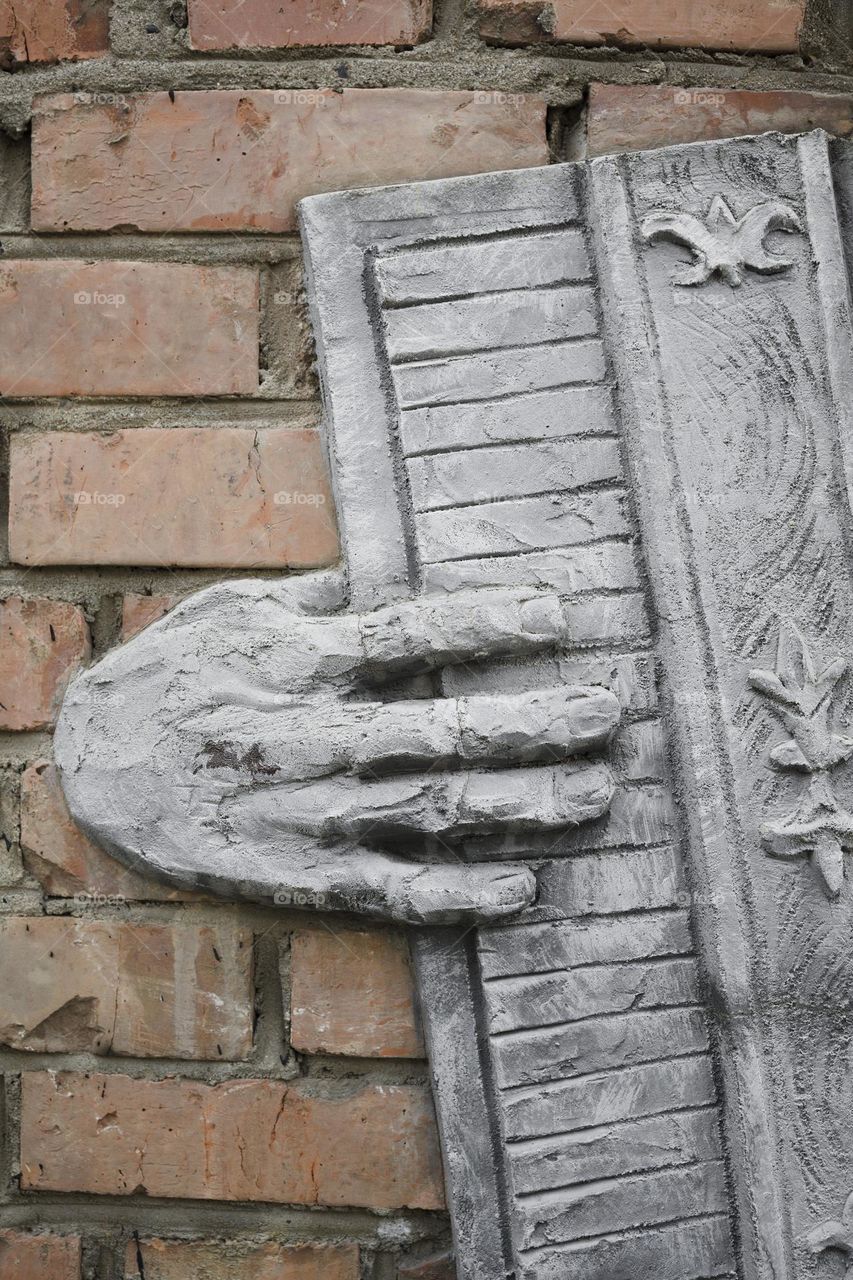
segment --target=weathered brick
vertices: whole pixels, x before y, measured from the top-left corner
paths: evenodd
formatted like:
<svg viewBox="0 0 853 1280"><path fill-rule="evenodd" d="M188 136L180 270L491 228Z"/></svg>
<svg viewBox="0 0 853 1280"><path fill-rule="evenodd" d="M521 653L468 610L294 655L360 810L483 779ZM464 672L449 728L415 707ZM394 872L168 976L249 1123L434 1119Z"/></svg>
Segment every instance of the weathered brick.
<svg viewBox="0 0 853 1280"><path fill-rule="evenodd" d="M144 231L239 230L289 231L295 227L294 202L311 193L546 164L545 100L534 96L393 89L309 90L225 91L157 93L131 98L126 109L79 104L71 94L42 99L33 122L33 223L38 230L104 229L128 225ZM198 326L185 319L179 330L197 336Z"/></svg>
<svg viewBox="0 0 853 1280"><path fill-rule="evenodd" d="M0 1044L34 1052L87 1052L125 1056L231 1060L248 1058L252 1047L253 999L251 934L233 925L177 926L82 920L65 917L11 917L0 920Z"/></svg>
<svg viewBox="0 0 853 1280"><path fill-rule="evenodd" d="M758 91L714 89L690 89L667 85L619 86L596 83L591 86L588 115L588 149L591 156L628 150L654 148L682 143L775 131L794 134L819 127L839 136L853 135L853 95L834 95L789 91Z"/></svg>
<svg viewBox="0 0 853 1280"><path fill-rule="evenodd" d="M5 1229L0 1231L0 1275L3 1280L81 1280L81 1242L79 1237L42 1234L28 1234Z"/></svg>
<svg viewBox="0 0 853 1280"><path fill-rule="evenodd" d="M289 1246L270 1241L260 1245L238 1241L194 1242L153 1239L128 1244L125 1265L125 1280L359 1280L359 1251L356 1245L326 1246Z"/></svg>
<svg viewBox="0 0 853 1280"><path fill-rule="evenodd" d="M479 0L480 32L485 38L508 44L562 41L585 45L609 44L626 46L685 47L777 53L792 52L798 48L806 0L719 0L714 4L686 3L682 0Z"/></svg>
<svg viewBox="0 0 853 1280"><path fill-rule="evenodd" d="M313 1096L306 1087L273 1080L237 1080L214 1085L176 1079L149 1081L114 1075L31 1072L23 1075L21 1134L22 1185L25 1189L115 1195L142 1193L157 1197L396 1209L404 1207L435 1210L443 1205L440 1157L430 1092L419 1086L362 1086L342 1095Z"/></svg>
<svg viewBox="0 0 853 1280"><path fill-rule="evenodd" d="M432 17L432 0L398 0L385 4L377 0L324 0L320 3L303 0L282 5L269 4L269 0L188 0L190 46L200 50L340 45L347 44L412 46L429 34Z"/></svg>
<svg viewBox="0 0 853 1280"><path fill-rule="evenodd" d="M313 430L226 428L138 428L109 435L61 432L14 436L11 443L10 556L18 564L115 564L169 566L316 567L334 563L339 550L327 470L318 433Z"/></svg>
<svg viewBox="0 0 853 1280"><path fill-rule="evenodd" d="M44 599L25 600L13 597L0 603L0 728L7 730L35 730L52 725L67 682L75 669L90 655L90 640L88 628L81 609L69 603Z"/></svg>
<svg viewBox="0 0 853 1280"><path fill-rule="evenodd" d="M126 641L145 628L165 615L180 599L180 595L149 595L129 593L122 598L122 639Z"/></svg>
<svg viewBox="0 0 853 1280"><path fill-rule="evenodd" d="M330 929L299 928L291 937L291 1042L299 1051L369 1057L419 1058L426 1055L416 1011L407 940L403 935L389 930L341 928L337 925Z"/></svg>
<svg viewBox="0 0 853 1280"><path fill-rule="evenodd" d="M126 868L89 840L72 820L67 808L56 769L50 762L42 760L31 763L22 774L20 818L24 864L49 896L77 897L97 905L111 905L127 900L167 901L200 899L201 895L181 890L142 876Z"/></svg>
<svg viewBox="0 0 853 1280"><path fill-rule="evenodd" d="M50 62L85 59L102 55L108 51L109 37L109 0L0 0L0 50L5 62Z"/></svg>
<svg viewBox="0 0 853 1280"><path fill-rule="evenodd" d="M0 267L0 394L6 397L164 395L183 396L254 393L258 386L259 278L255 268L141 262L56 260L50 259L7 261Z"/></svg>

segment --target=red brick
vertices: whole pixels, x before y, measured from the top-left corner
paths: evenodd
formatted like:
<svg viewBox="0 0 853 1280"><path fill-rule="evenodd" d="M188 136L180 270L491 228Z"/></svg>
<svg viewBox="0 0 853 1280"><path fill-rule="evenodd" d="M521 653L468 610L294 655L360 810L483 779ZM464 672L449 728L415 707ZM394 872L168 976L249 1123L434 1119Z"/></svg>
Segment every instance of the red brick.
<svg viewBox="0 0 853 1280"><path fill-rule="evenodd" d="M716 4L691 3L680 0L479 0L480 30L484 37L508 44L548 41L564 41L584 45L613 45L663 47L685 47L777 53L792 52L798 48L806 0L717 0Z"/></svg>
<svg viewBox="0 0 853 1280"><path fill-rule="evenodd" d="M421 1058L426 1055L417 1015L407 941L402 934L388 930L342 928L336 925L327 929L298 929L291 937L291 1042L299 1051L369 1057Z"/></svg>
<svg viewBox="0 0 853 1280"><path fill-rule="evenodd" d="M251 268L117 261L85 262L52 258L40 260L6 261L0 268L0 394L6 397L164 395L183 396L254 393L258 386L258 272Z"/></svg>
<svg viewBox="0 0 853 1280"><path fill-rule="evenodd" d="M26 565L57 564L243 567L261 566L310 568L332 564L338 557L338 542L326 465L318 433L312 429L186 428L140 428L108 434L62 432L13 436L11 444L10 553L13 562Z"/></svg>
<svg viewBox="0 0 853 1280"><path fill-rule="evenodd" d="M65 687L74 670L90 655L90 640L88 628L81 609L71 604L54 600L9 598L0 604L0 728L7 730L32 730L46 728L53 724Z"/></svg>
<svg viewBox="0 0 853 1280"><path fill-rule="evenodd" d="M85 59L102 55L108 51L109 35L109 0L0 0L0 50L11 62L50 62Z"/></svg>
<svg viewBox="0 0 853 1280"><path fill-rule="evenodd" d="M21 782L21 841L24 864L49 896L68 897L77 896L96 905L112 905L128 900L201 900L200 895L148 879L126 868L90 841L74 823L69 814L55 767L47 761L35 761L24 770Z"/></svg>
<svg viewBox="0 0 853 1280"><path fill-rule="evenodd" d="M253 1016L252 935L226 923L213 927L84 920L67 917L11 917L0 920L0 1045L36 1052L87 1052L125 1056L229 1060L246 1059L251 1052Z"/></svg>
<svg viewBox="0 0 853 1280"><path fill-rule="evenodd" d="M414 1086L363 1086L341 1096L315 1096L306 1087L273 1080L235 1080L212 1086L189 1080L146 1081L121 1076L31 1072L23 1075L21 1134L22 1185L24 1189L113 1195L146 1194L154 1197L396 1209L437 1209L443 1207L440 1157L431 1098L427 1088Z"/></svg>
<svg viewBox="0 0 853 1280"><path fill-rule="evenodd" d="M33 223L37 230L105 229L128 225L144 231L239 230L289 231L295 227L295 201L311 193L546 164L545 100L532 96L391 89L334 91L305 89L281 91L216 91L157 93L131 98L126 109L80 104L68 93L41 100L33 125ZM185 321L179 331L194 332L197 327Z"/></svg>
<svg viewBox="0 0 853 1280"><path fill-rule="evenodd" d="M219 1242L195 1242L160 1240L141 1240L138 1247L143 1262L140 1269L136 1241L128 1245L125 1264L125 1280L144 1280L156 1280L359 1280L359 1251L356 1245L328 1246L298 1246L280 1245L271 1241L261 1245L237 1241Z"/></svg>
<svg viewBox="0 0 853 1280"><path fill-rule="evenodd" d="M149 595L130 593L123 597L122 608L122 639L126 641L165 615L182 597L178 595Z"/></svg>
<svg viewBox="0 0 853 1280"><path fill-rule="evenodd" d="M775 131L786 133L804 132L819 127L843 137L853 133L853 95L825 95L805 92L690 89L660 85L623 87L596 83L591 86L588 116L588 150L593 155Z"/></svg>
<svg viewBox="0 0 853 1280"><path fill-rule="evenodd" d="M431 0L395 0L391 3L375 0L292 0L286 5L270 4L268 0L189 0L188 7L190 45L195 49L204 50L340 45L347 44L412 46L429 34L432 18Z"/></svg>
<svg viewBox="0 0 853 1280"><path fill-rule="evenodd" d="M10 1230L0 1230L0 1275L3 1280L81 1280L81 1242L78 1236L30 1235Z"/></svg>

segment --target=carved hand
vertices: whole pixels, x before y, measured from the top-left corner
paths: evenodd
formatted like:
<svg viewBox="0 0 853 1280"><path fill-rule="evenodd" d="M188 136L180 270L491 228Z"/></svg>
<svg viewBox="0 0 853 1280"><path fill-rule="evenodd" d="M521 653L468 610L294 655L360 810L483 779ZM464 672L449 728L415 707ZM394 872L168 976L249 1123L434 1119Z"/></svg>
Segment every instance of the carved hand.
<svg viewBox="0 0 853 1280"><path fill-rule="evenodd" d="M558 687L528 694L450 698L400 697L399 680L449 664L493 655L527 653L566 641L564 605L554 594L484 590L410 601L365 616L329 612L342 604L341 580L330 574L299 579L228 583L203 591L77 678L67 694L56 734L57 760L73 817L97 842L134 867L181 884L254 900L350 911L417 924L498 918L522 909L535 898L535 877L524 865L466 864L458 858L459 842L472 834L566 827L601 815L609 804L613 783L606 766L561 762L604 744L620 718L616 697L603 688Z"/></svg>

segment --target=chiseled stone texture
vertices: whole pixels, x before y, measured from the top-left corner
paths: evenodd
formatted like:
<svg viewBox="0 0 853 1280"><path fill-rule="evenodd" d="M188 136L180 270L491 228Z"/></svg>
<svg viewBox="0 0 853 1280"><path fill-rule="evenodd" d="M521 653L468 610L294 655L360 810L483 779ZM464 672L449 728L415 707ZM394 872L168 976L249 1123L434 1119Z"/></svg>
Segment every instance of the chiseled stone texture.
<svg viewBox="0 0 853 1280"><path fill-rule="evenodd" d="M110 0L0 0L0 54L10 61L40 63L83 59L100 56L108 51Z"/></svg>
<svg viewBox="0 0 853 1280"><path fill-rule="evenodd" d="M90 655L89 630L81 609L69 603L45 599L24 600L13 596L0 603L0 726L4 730L32 730L46 728L53 724L67 682L74 670Z"/></svg>
<svg viewBox="0 0 853 1280"><path fill-rule="evenodd" d="M0 1275L3 1280L81 1280L81 1239L76 1236L62 1236L50 1234L29 1234L8 1229L0 1231Z"/></svg>
<svg viewBox="0 0 853 1280"><path fill-rule="evenodd" d="M236 1080L212 1086L187 1080L146 1081L122 1076L35 1072L24 1074L21 1131L22 1186L27 1190L73 1191L107 1195L147 1194L155 1197L397 1209L438 1209L444 1207L441 1164L430 1092L421 1086L364 1086L339 1096L312 1096L305 1087L272 1080Z"/></svg>
<svg viewBox="0 0 853 1280"><path fill-rule="evenodd" d="M87 1052L128 1056L224 1060L247 1059L252 1049L253 998L251 934L234 925L198 926L108 922L55 917L8 917L0 920L0 1044L34 1052Z"/></svg>
<svg viewBox="0 0 853 1280"><path fill-rule="evenodd" d="M341 928L334 924L327 928L298 929L291 937L291 1042L297 1051L368 1057L422 1058L426 1055L416 1008L407 940L403 934L390 930Z"/></svg>
<svg viewBox="0 0 853 1280"><path fill-rule="evenodd" d="M230 428L140 428L108 435L58 432L14 437L11 450L10 510L11 558L18 564L170 565L228 567L315 567L333 563L339 553L333 503L319 435L313 430Z"/></svg>
<svg viewBox="0 0 853 1280"><path fill-rule="evenodd" d="M260 1244L231 1241L181 1241L157 1239L146 1239L128 1244L125 1263L125 1280L359 1280L359 1251L356 1245L283 1245L270 1241Z"/></svg>
<svg viewBox="0 0 853 1280"><path fill-rule="evenodd" d="M797 50L804 16L805 0L717 0L716 4L692 3L681 0L548 0L480 0L480 33L487 38L510 44L533 43L550 40L587 45L647 46L663 48L700 46L704 48L750 52L785 53Z"/></svg>
<svg viewBox="0 0 853 1280"><path fill-rule="evenodd" d="M591 155L655 148L676 144L776 131L783 133L804 132L818 127L844 138L853 132L853 95L786 91L759 91L653 85L622 86L593 83L590 88L587 129L588 149Z"/></svg>
<svg viewBox="0 0 853 1280"><path fill-rule="evenodd" d="M216 50L357 44L411 46L429 34L432 16L432 0L393 0L392 4L379 0L299 0L285 4L272 4L267 0L188 0L189 35L191 46L199 50Z"/></svg>
<svg viewBox="0 0 853 1280"><path fill-rule="evenodd" d="M0 267L0 394L9 399L33 396L215 395L252 394L258 389L259 345L259 287L257 270L246 267L142 262L59 260L52 256L48 259L7 261Z"/></svg>
<svg viewBox="0 0 853 1280"><path fill-rule="evenodd" d="M397 89L224 91L155 93L130 98L123 107L82 104L70 93L41 100L33 124L33 225L35 230L60 231L133 227L143 231L239 230L288 231L295 227L295 202L307 195L349 187L370 186L548 164L544 99L533 96ZM187 321L176 329L196 339L204 327ZM181 310L170 298L170 317Z"/></svg>
<svg viewBox="0 0 853 1280"><path fill-rule="evenodd" d="M87 838L71 819L54 765L45 759L28 764L21 777L20 829L23 858L27 869L39 882L44 892L53 897L75 897L99 905L114 905L125 900L162 901L199 899L201 895L177 889L156 880L142 876L123 866Z"/></svg>

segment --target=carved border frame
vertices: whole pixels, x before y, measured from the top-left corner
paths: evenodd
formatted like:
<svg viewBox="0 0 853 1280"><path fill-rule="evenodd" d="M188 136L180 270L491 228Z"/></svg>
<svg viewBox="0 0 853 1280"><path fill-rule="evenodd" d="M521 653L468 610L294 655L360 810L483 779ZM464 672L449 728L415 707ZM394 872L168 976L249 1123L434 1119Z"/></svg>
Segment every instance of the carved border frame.
<svg viewBox="0 0 853 1280"><path fill-rule="evenodd" d="M699 944L708 979L721 1004L722 1018L717 1020L727 1137L730 1147L743 1276L760 1280L792 1276L790 1228L776 1161L779 1139L767 1072L768 1046L761 1042L752 975L757 963L745 928L743 870L737 863L743 846L743 816L733 784L732 761L720 730L730 730L717 687L710 688L706 672L715 668L715 655L705 630L700 571L690 524L683 520L678 466L670 446L672 435L671 405L652 356L657 339L644 259L618 250L635 237L636 223L630 167L637 155L591 162L591 199L597 212L594 228L606 309L621 316L622 339L614 348L623 431L636 485L641 529L659 627L657 647L667 677L668 719L681 779L697 802L684 808L690 862L699 885L712 885L711 909L695 918ZM847 504L853 508L853 327L847 278L836 269L844 258L828 137L817 131L795 141L806 214L807 243L813 258L831 400L836 412L835 430L847 484ZM710 148L736 144L698 144Z"/></svg>
<svg viewBox="0 0 853 1280"><path fill-rule="evenodd" d="M362 611L417 593L410 552L412 536L401 504L387 511L377 507L377 493L399 495L395 403L383 352L377 349L373 323L378 311L372 264L377 252L436 240L550 226L581 215L583 166L566 165L308 198L300 204L300 221L325 410L325 436L348 576L350 605ZM476 979L475 932L427 929L410 935L436 1098L460 1280L500 1280L514 1273L496 1115L490 1099L494 1085L484 1045L482 997ZM462 1068L470 1061L481 1061L478 1077Z"/></svg>

